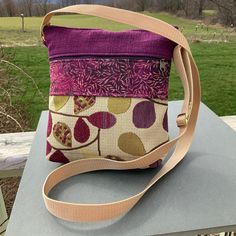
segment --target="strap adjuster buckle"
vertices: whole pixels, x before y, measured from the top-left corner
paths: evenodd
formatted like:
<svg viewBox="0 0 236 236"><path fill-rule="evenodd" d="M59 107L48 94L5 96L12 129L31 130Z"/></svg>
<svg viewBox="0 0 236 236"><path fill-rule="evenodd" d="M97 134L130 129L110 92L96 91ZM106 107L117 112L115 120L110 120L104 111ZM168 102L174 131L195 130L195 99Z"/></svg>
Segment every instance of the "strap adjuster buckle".
<svg viewBox="0 0 236 236"><path fill-rule="evenodd" d="M189 117L186 113L182 113L178 115L176 121L178 127L183 127L187 125L188 123Z"/></svg>

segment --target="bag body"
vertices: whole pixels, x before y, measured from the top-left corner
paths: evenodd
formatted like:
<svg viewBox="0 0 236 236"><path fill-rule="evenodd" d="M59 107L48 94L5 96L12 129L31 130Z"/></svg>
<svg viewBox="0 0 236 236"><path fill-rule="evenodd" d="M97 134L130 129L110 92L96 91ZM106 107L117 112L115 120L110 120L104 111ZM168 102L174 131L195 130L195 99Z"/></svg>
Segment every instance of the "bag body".
<svg viewBox="0 0 236 236"><path fill-rule="evenodd" d="M172 56L175 43L159 35L143 30L131 30L120 32L114 32L98 29L78 29L54 26L46 26L44 30L45 45L49 48L50 80L49 114L47 138L47 158L52 161L65 163L84 158L106 158L121 161L132 160L146 154L168 141L168 123L167 118L168 96L168 83ZM151 167L158 166L159 161Z"/></svg>
<svg viewBox="0 0 236 236"><path fill-rule="evenodd" d="M49 110L46 153L49 160L56 162L67 163L50 172L44 183L42 191L45 206L52 215L68 221L81 222L109 220L127 213L156 182L175 167L185 156L191 144L197 120L201 97L199 73L188 43L183 34L176 28L164 22L152 17L134 12L100 5L89 5L83 4L63 8L50 12L44 17L41 29L42 40L48 48L50 68L50 85ZM75 175L101 170L127 170L154 167L158 167L157 172L143 190L129 197L119 201L99 204L72 203L53 199L49 196L51 190L59 183ZM119 32L114 32L98 29L80 29L52 26L49 21L57 13L75 13L95 16L134 26L142 30L130 30ZM181 111L176 120L180 133L173 139L169 140L168 133L168 85L172 55L176 70L181 80L184 90L184 99ZM167 153L175 147L170 157L161 164Z"/></svg>

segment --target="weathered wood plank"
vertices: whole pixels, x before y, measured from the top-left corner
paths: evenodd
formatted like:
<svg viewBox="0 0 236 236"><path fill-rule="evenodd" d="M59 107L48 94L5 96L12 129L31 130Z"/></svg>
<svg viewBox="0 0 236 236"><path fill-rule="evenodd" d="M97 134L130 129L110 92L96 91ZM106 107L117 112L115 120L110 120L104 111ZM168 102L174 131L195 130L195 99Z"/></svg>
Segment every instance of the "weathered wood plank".
<svg viewBox="0 0 236 236"><path fill-rule="evenodd" d="M19 169L2 170L0 168L0 179L2 178L15 177L22 176L24 169L24 167L23 167Z"/></svg>
<svg viewBox="0 0 236 236"><path fill-rule="evenodd" d="M6 229L8 221L7 218L8 218L5 206L4 200L2 195L1 186L0 189L0 234L3 236L4 236L4 233ZM2 231L2 235L1 233Z"/></svg>
<svg viewBox="0 0 236 236"><path fill-rule="evenodd" d="M19 169L24 167L28 156L35 132L24 132L20 133L11 133L1 134L0 137L0 170L6 170Z"/></svg>
<svg viewBox="0 0 236 236"><path fill-rule="evenodd" d="M236 131L236 116L223 116L221 117L220 117L223 121L229 125L230 127Z"/></svg>

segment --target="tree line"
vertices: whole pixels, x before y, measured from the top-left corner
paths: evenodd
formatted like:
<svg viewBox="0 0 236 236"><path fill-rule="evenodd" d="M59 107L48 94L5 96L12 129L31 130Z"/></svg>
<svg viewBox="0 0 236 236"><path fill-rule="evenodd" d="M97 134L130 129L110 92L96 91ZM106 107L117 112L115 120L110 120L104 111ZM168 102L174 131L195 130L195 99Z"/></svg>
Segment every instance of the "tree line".
<svg viewBox="0 0 236 236"><path fill-rule="evenodd" d="M101 3L103 4L135 11L164 11L181 16L189 18L203 18L203 9L212 9L217 11L217 15L216 17L219 22L225 25L232 26L236 26L236 0L170 0L107 0L102 3L102 0L36 0L0 0L0 16L18 16L23 13L26 16L41 16L54 9L70 5L73 5L82 3L86 4L97 3L95 4Z"/></svg>
<svg viewBox="0 0 236 236"><path fill-rule="evenodd" d="M24 14L24 16L30 16L28 17L35 16L42 16L46 14L48 12L55 9L71 5L80 4L81 2L82 1L76 0L0 0L0 16L19 16L20 14ZM88 4L92 2L89 0L84 0L83 2Z"/></svg>
<svg viewBox="0 0 236 236"><path fill-rule="evenodd" d="M137 11L163 11L167 12L188 18L196 19L203 18L204 14L204 10L208 9L215 10L217 13L215 17L215 21L228 26L235 27L236 25L236 0L226 0L228 1L222 0L118 0L114 2L114 6Z"/></svg>

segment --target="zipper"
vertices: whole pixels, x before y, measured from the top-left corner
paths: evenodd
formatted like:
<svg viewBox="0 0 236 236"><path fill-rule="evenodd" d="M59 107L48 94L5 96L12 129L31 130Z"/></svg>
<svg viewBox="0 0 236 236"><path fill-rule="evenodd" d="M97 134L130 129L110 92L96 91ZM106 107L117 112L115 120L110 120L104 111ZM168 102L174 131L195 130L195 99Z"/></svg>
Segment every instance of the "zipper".
<svg viewBox="0 0 236 236"><path fill-rule="evenodd" d="M142 59L147 60L159 60L167 62L170 62L171 60L159 57L151 56L135 56L117 55L113 56L107 55L79 55L75 56L73 55L71 56L57 56L49 59L50 62L58 60L71 59L105 59L103 58L112 59L125 59L138 60Z"/></svg>

